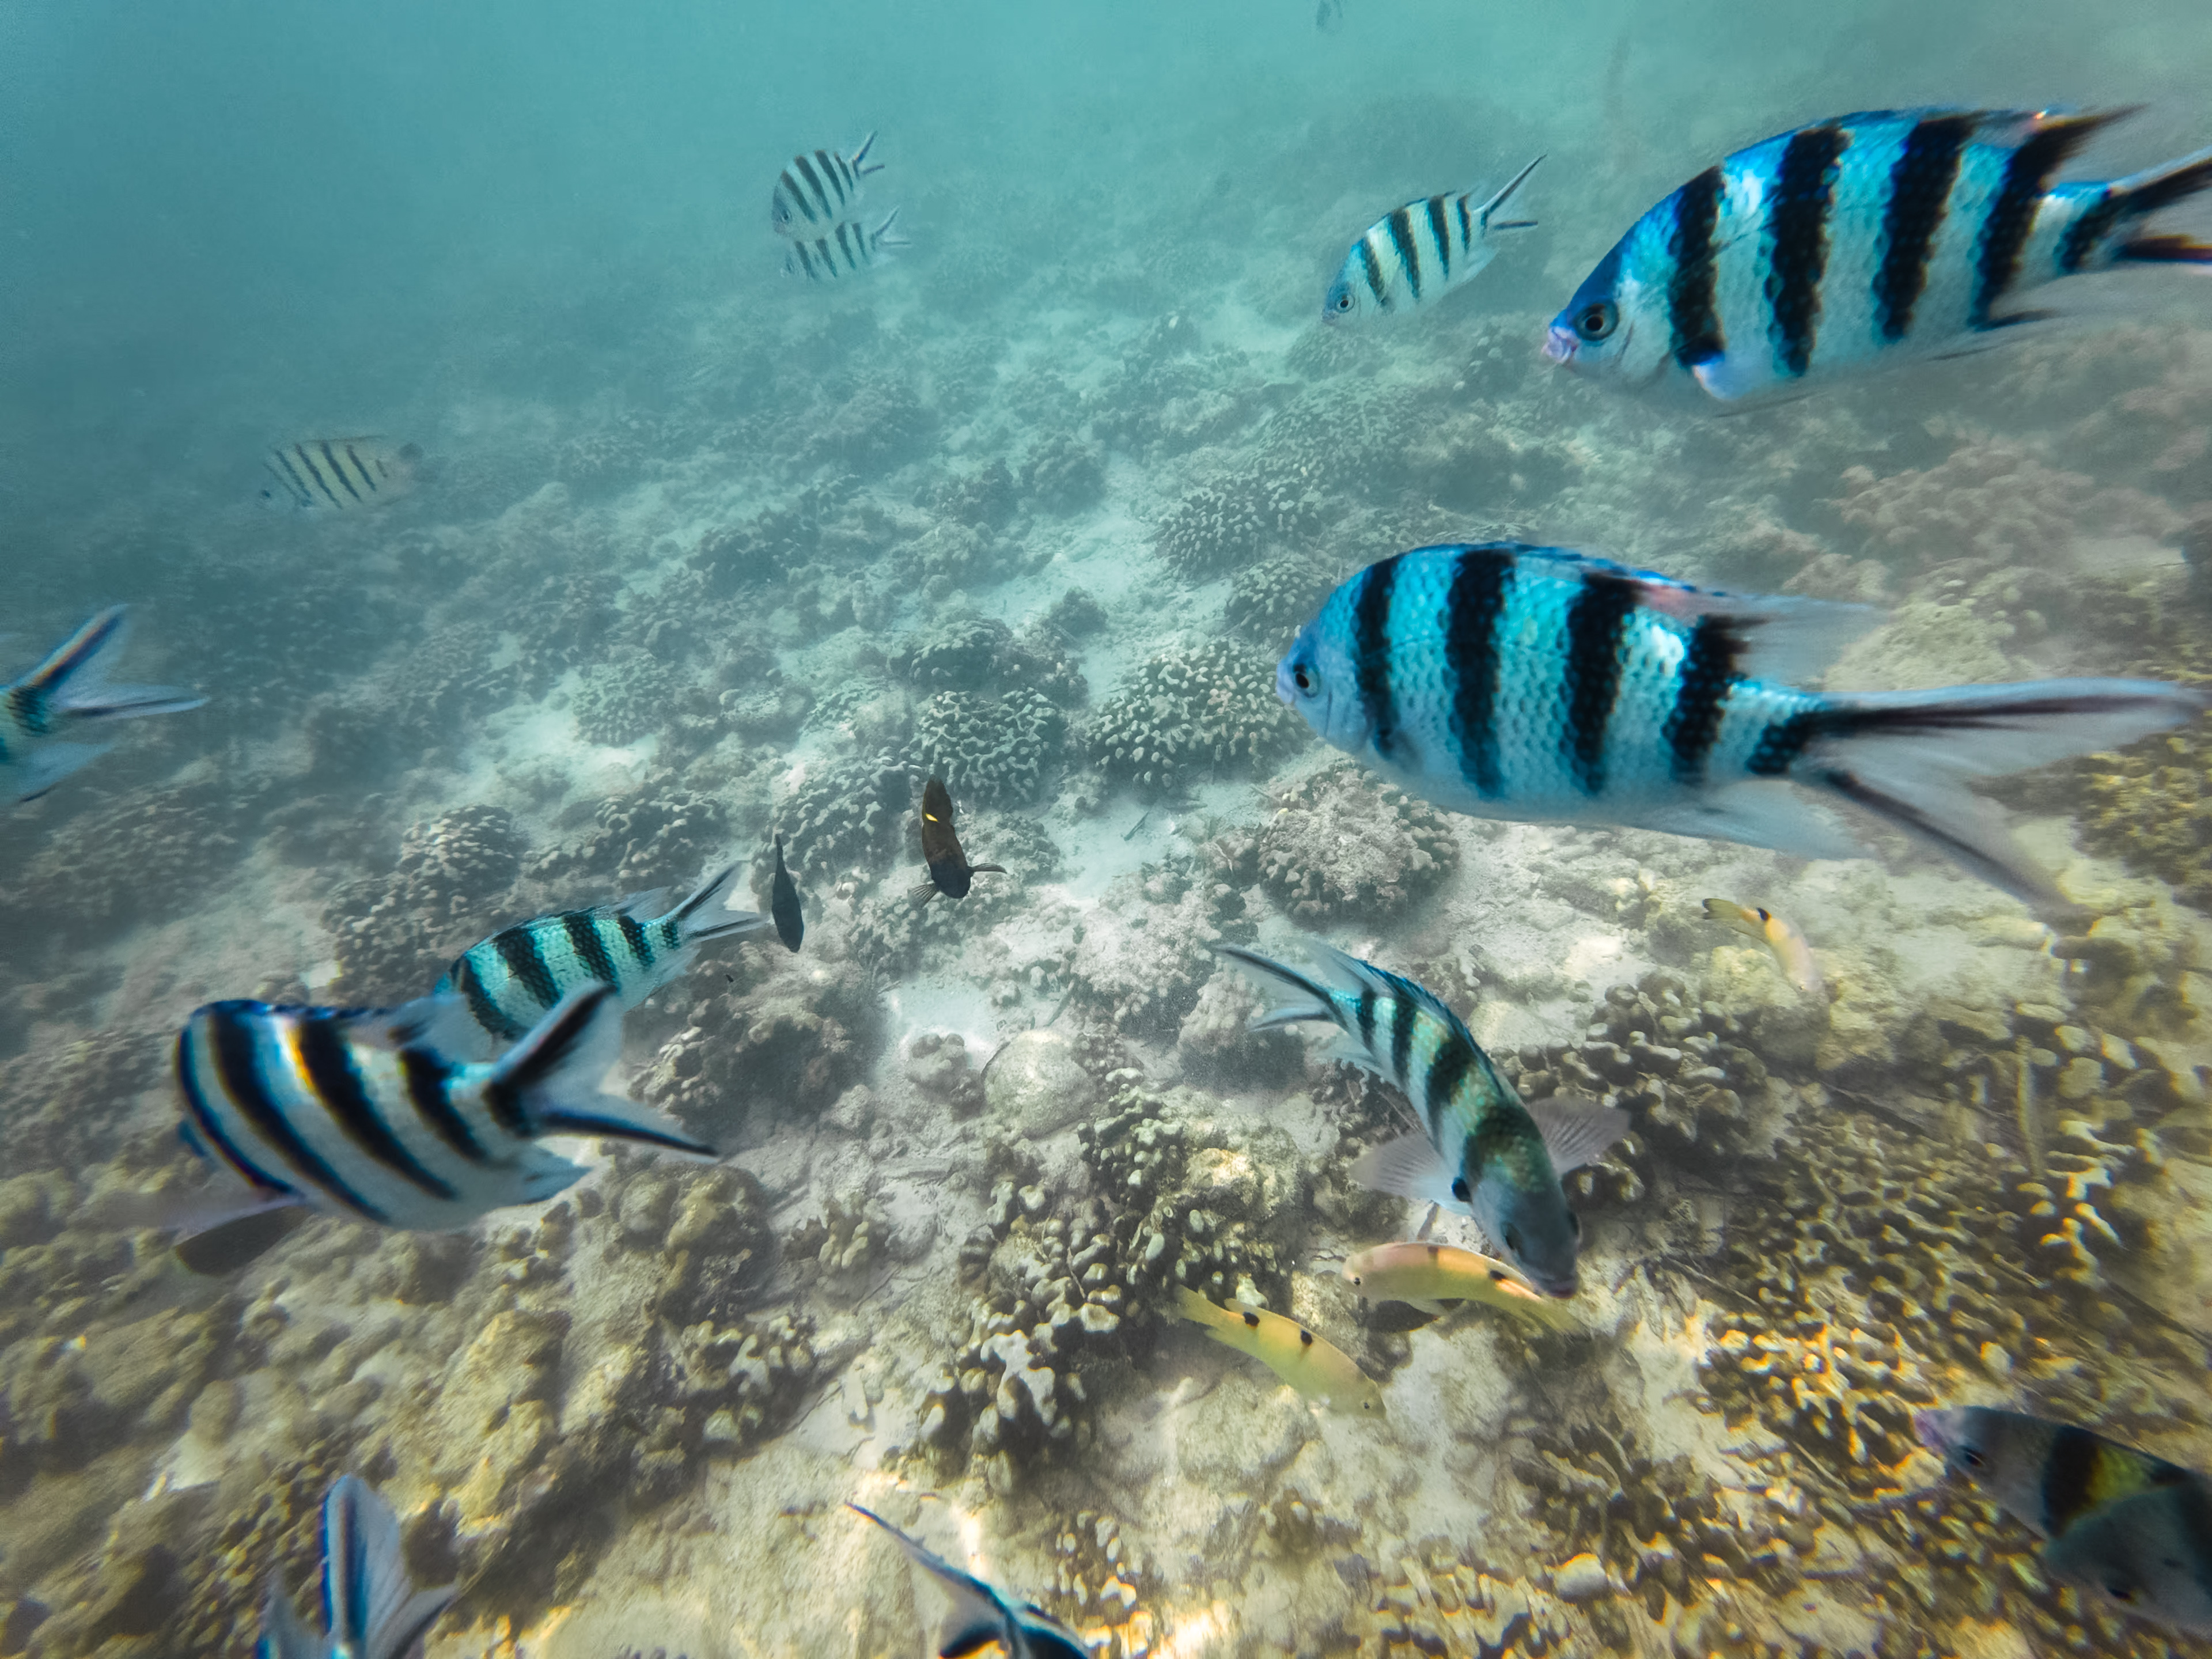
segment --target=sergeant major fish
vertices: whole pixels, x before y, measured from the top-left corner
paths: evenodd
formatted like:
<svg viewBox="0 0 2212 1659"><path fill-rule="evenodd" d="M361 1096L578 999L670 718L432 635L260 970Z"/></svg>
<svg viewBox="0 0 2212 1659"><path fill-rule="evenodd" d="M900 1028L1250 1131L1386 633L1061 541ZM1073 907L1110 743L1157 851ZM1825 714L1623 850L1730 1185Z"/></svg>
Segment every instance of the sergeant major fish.
<svg viewBox="0 0 2212 1659"><path fill-rule="evenodd" d="M413 1592L404 1559L399 1524L390 1506L357 1477L340 1476L326 1496L322 1513L322 1601L326 1634L318 1638L305 1629L281 1583L272 1584L264 1608L262 1635L255 1649L256 1659L405 1659L459 1595L455 1586Z"/></svg>
<svg viewBox="0 0 2212 1659"><path fill-rule="evenodd" d="M822 236L794 241L781 269L786 276L802 276L810 282L834 281L884 262L890 251L910 246L907 239L893 231L900 210L895 209L871 232L856 222L843 222Z"/></svg>
<svg viewBox="0 0 2212 1659"><path fill-rule="evenodd" d="M781 174L772 193L770 222L775 234L789 239L821 235L846 217L863 193L865 177L883 170L883 165L866 161L877 135L872 131L849 155L823 149L795 156Z"/></svg>
<svg viewBox="0 0 2212 1659"><path fill-rule="evenodd" d="M1957 1407L1917 1413L1914 1425L1923 1443L1943 1457L1949 1473L1969 1480L2047 1541L2043 1558L2055 1577L2109 1599L2124 1610L2198 1636L2212 1634L2212 1484L2196 1473L2074 1426L1993 1408Z"/></svg>
<svg viewBox="0 0 2212 1659"><path fill-rule="evenodd" d="M1802 690L1781 678L1811 675L1877 613L1828 601L1726 595L1560 548L1502 542L1421 548L1370 564L1336 589L1278 665L1277 692L1322 737L1413 793L1453 811L1510 821L1611 824L1741 842L1815 859L1866 855L1830 815L1784 786L1794 784L1863 809L2003 890L2038 905L2064 902L1964 782L2112 748L2188 720L2212 703L2203 690L2151 681L2086 678L1879 694L1824 694Z"/></svg>
<svg viewBox="0 0 2212 1659"><path fill-rule="evenodd" d="M2148 264L2206 265L2212 246L2157 228L2153 216L2212 185L2212 149L2111 182L2053 183L2056 173L2098 131L2124 114L1928 108L1857 113L1802 127L1728 155L1649 210L1592 271L1550 325L1545 354L1553 361L1630 390L1696 387L1722 404L1780 396L1883 365L1977 349L2051 313L2024 308L2027 296L2067 276Z"/></svg>
<svg viewBox="0 0 2212 1659"><path fill-rule="evenodd" d="M1810 947L1802 933L1793 924L1764 907L1745 907L1732 901L1709 897L1702 902L1707 917L1765 945L1791 985L1803 994L1817 998L1824 994L1824 981Z"/></svg>
<svg viewBox="0 0 2212 1659"><path fill-rule="evenodd" d="M108 745L69 740L58 735L95 722L188 711L201 707L206 699L174 688L107 684L104 676L120 654L127 636L125 607L114 605L94 615L52 651L39 665L0 690L0 774L11 775L18 801L32 801L106 750Z"/></svg>
<svg viewBox="0 0 2212 1659"><path fill-rule="evenodd" d="M636 1007L685 969L702 942L753 933L769 926L769 919L754 912L707 908L726 889L737 867L733 863L715 872L677 906L655 916L666 897L663 889L644 892L617 903L544 915L512 926L462 951L434 989L433 995L457 994L478 1026L492 1039L510 1042L524 1035L566 995L580 987L599 982L613 988L623 1009Z"/></svg>
<svg viewBox="0 0 2212 1659"><path fill-rule="evenodd" d="M1585 1103L1551 1100L1529 1108L1494 1066L1458 1017L1426 988L1323 945L1314 947L1336 982L1326 985L1256 953L1224 944L1214 949L1263 982L1291 988L1298 999L1254 1018L1255 1031L1307 1021L1333 1024L1341 1031L1335 1054L1374 1073L1404 1092L1424 1129L1370 1149L1352 1166L1353 1179L1378 1190L1430 1201L1474 1218L1520 1271L1553 1297L1574 1295L1581 1226L1561 1188L1560 1176L1597 1158L1628 1129L1626 1114Z"/></svg>
<svg viewBox="0 0 2212 1659"><path fill-rule="evenodd" d="M1303 1396L1325 1400L1332 1409L1381 1417L1384 1410L1380 1389L1348 1355L1296 1322L1267 1310L1241 1305L1233 1310L1218 1306L1187 1286L1176 1287L1176 1301L1182 1317L1202 1327L1211 1339L1261 1361Z"/></svg>
<svg viewBox="0 0 2212 1659"><path fill-rule="evenodd" d="M380 438L367 436L306 441L270 449L264 462L274 482L261 491L264 501L307 512L347 513L385 504L411 491L423 452L413 443L395 448Z"/></svg>
<svg viewBox="0 0 2212 1659"><path fill-rule="evenodd" d="M1078 1634L1031 1602L1018 1604L985 1581L955 1566L882 1517L857 1504L848 1503L847 1507L889 1534L914 1563L930 1574L946 1592L953 1606L937 1642L940 1659L964 1659L996 1643L1003 1647L1006 1659L1089 1659L1090 1649Z"/></svg>
<svg viewBox="0 0 2212 1659"><path fill-rule="evenodd" d="M1323 319L1331 322L1408 309L1434 300L1477 275L1497 254L1492 233L1534 228L1533 220L1496 220L1493 216L1544 157L1539 156L1486 200L1475 205L1474 193L1437 195L1406 204L1376 222L1352 246L1324 299Z"/></svg>
<svg viewBox="0 0 2212 1659"><path fill-rule="evenodd" d="M455 998L428 998L389 1012L276 1006L244 1000L211 1003L195 1011L176 1038L173 1072L185 1108L179 1134L194 1152L245 1182L253 1201L214 1220L178 1246L188 1267L199 1254L234 1265L240 1258L216 1242L235 1226L260 1231L266 1212L291 1206L398 1229L457 1230L497 1207L539 1202L572 1185L586 1170L538 1143L543 1135L604 1136L710 1158L715 1152L653 1110L599 1091L599 1080L620 1055L621 1001L612 987L597 983L572 991L497 1061L478 1064L454 1058L454 1036L473 1037L474 1027Z"/></svg>

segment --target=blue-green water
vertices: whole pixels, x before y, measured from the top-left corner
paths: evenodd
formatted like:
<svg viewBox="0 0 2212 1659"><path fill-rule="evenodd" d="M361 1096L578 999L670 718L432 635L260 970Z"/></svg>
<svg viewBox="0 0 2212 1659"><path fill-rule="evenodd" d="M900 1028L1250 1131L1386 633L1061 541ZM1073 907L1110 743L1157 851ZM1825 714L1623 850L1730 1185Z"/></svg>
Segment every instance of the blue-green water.
<svg viewBox="0 0 2212 1659"><path fill-rule="evenodd" d="M2199 1643L2057 1581L2022 1524L1944 1474L1911 1418L1942 1404L2009 1406L2205 1468L2212 901L2197 729L2006 780L1988 792L2076 908L2054 923L1883 830L1869 860L1814 860L1644 830L1509 824L1434 810L1324 746L1273 696L1274 662L1334 582L1400 550L1510 535L1597 550L1693 581L1883 608L1825 684L1873 690L2072 675L2206 676L2190 559L2212 557L2212 289L2186 271L2085 277L2076 319L1730 418L1626 396L1543 361L1545 325L1638 213L1732 149L1817 118L1895 106L2142 107L2067 175L2110 179L2211 143L2212 21L2197 7L1482 8L1376 0L1107 6L1049 8L0 8L0 494L8 678L106 605L131 608L117 677L200 692L0 824L0 1654L167 1659L250 1651L272 1582L313 1615L318 1506L349 1471L395 1510L413 1583L459 1587L423 1651L550 1659L933 1651L944 1598L845 1503L860 1503L1116 1653L2154 1654ZM624 1021L618 1089L717 1146L714 1163L564 1137L586 1176L560 1197L437 1234L317 1218L227 1277L186 1274L150 1219L201 1176L178 1140L170 1045L195 1006L225 999L388 1007L426 994L459 951L519 920L740 869L734 902L765 910L778 832L806 914L798 955L767 931L717 942ZM1354 1291L1340 1267L1426 1213L1353 1179L1357 1155L1407 1126L1399 1096L1298 1036L1245 1032L1260 1003L1212 945L1295 959L1319 938L1431 987L1528 1097L1577 1093L1626 1110L1632 1133L1565 1187L1585 1227L1570 1330L1475 1304L1440 1319ZM1321 297L1361 230L1413 197L1496 187L1540 153L1494 264L1414 314L1325 327ZM790 158L874 133L862 225L897 210L908 246L831 284L786 276L769 194ZM1178 1285L1300 1321L1379 1386L1384 1413L1329 1411L1177 1318ZM386 504L299 513L263 500L270 448L357 434L418 449ZM921 782L949 783L975 889L916 908ZM1810 942L1818 988L1705 913L1707 897L1772 908Z"/></svg>

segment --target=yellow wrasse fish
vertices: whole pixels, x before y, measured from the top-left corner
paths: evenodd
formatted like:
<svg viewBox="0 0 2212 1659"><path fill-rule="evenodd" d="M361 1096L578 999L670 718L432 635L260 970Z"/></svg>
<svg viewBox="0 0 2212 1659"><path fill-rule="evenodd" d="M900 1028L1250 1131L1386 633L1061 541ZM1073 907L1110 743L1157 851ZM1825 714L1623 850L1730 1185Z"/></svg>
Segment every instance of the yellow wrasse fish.
<svg viewBox="0 0 2212 1659"><path fill-rule="evenodd" d="M1201 1326L1213 1340L1263 1362L1304 1396L1327 1400L1333 1409L1382 1416L1383 1407L1380 1389L1347 1354L1290 1319L1263 1310L1242 1306L1234 1311L1216 1306L1188 1287L1178 1287L1177 1300L1182 1316Z"/></svg>
<svg viewBox="0 0 2212 1659"><path fill-rule="evenodd" d="M1401 1300L1430 1313L1443 1313L1443 1304L1455 1301L1480 1302L1563 1331L1576 1328L1577 1322L1564 1307L1517 1280L1503 1263L1468 1249L1420 1241L1386 1243L1355 1254L1343 1265L1343 1278L1370 1300Z"/></svg>
<svg viewBox="0 0 2212 1659"><path fill-rule="evenodd" d="M1766 945L1791 985L1803 994L1818 997L1824 993L1824 982L1808 944L1796 926L1764 908L1747 908L1727 900L1710 897L1703 902L1707 917Z"/></svg>

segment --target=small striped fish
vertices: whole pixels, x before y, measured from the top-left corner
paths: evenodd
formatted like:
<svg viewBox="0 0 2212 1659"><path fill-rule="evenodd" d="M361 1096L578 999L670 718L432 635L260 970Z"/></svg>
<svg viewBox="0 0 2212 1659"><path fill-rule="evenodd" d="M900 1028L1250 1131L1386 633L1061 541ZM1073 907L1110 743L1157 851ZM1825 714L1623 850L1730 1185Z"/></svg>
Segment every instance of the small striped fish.
<svg viewBox="0 0 2212 1659"><path fill-rule="evenodd" d="M1723 403L1778 397L1882 364L1970 351L2002 337L1999 331L2052 315L2021 307L2025 296L2064 276L2134 264L2212 264L2212 246L2157 229L2150 217L2212 185L2212 149L2112 182L2053 183L2056 173L2097 131L2127 112L2082 114L1932 108L1855 114L1800 128L1737 152L1691 180L1647 212L1595 268L1549 327L1547 356L1632 390L1695 385Z"/></svg>
<svg viewBox="0 0 2212 1659"><path fill-rule="evenodd" d="M1540 155L1487 200L1476 205L1473 193L1437 195L1407 204L1378 220L1352 246L1324 298L1323 320L1334 322L1415 307L1473 278L1496 256L1492 233L1534 228L1534 220L1499 221L1493 216L1544 158Z"/></svg>
<svg viewBox="0 0 2212 1659"><path fill-rule="evenodd" d="M883 170L883 164L868 165L867 157L877 136L872 131L849 156L823 149L795 156L780 175L771 199L771 227L778 236L807 239L824 233L847 217L862 194L865 177Z"/></svg>
<svg viewBox="0 0 2212 1659"><path fill-rule="evenodd" d="M414 486L416 468L422 452L412 443L396 449L378 437L356 437L308 441L270 449L264 462L274 482L262 490L262 498L271 504L327 514L351 512L383 504L409 493Z"/></svg>
<svg viewBox="0 0 2212 1659"><path fill-rule="evenodd" d="M1241 947L1218 945L1215 950L1264 984L1294 991L1297 1000L1255 1018L1255 1031L1307 1021L1334 1024L1342 1034L1335 1054L1395 1085L1410 1101L1423 1130L1372 1148L1353 1164L1353 1178L1377 1190L1428 1201L1473 1218L1531 1282L1554 1297L1574 1295L1581 1229L1559 1184L1561 1176L1595 1158L1629 1128L1626 1113L1583 1103L1553 1100L1527 1107L1449 1007L1425 987L1323 945L1313 947L1334 982L1326 984Z"/></svg>
<svg viewBox="0 0 2212 1659"><path fill-rule="evenodd" d="M70 741L55 735L92 722L189 711L206 700L173 688L106 684L104 675L122 650L127 635L125 607L115 605L92 617L33 669L0 690L0 773L12 774L19 801L33 800L106 750L107 744Z"/></svg>
<svg viewBox="0 0 2212 1659"><path fill-rule="evenodd" d="M814 282L833 281L884 263L890 251L910 245L906 238L893 232L900 210L895 208L872 233L853 221L839 224L826 236L794 241L782 265L783 273Z"/></svg>
<svg viewBox="0 0 2212 1659"><path fill-rule="evenodd" d="M185 1109L180 1133L195 1152L244 1180L258 1201L254 1212L284 1205L405 1230L462 1228L493 1209L544 1200L574 1183L584 1169L537 1143L545 1134L600 1135L710 1158L714 1151L648 1109L599 1092L599 1079L619 1057L621 1005L611 988L599 984L574 990L495 1062L458 1060L450 1037L469 1023L451 999L432 997L391 1012L274 1006L245 1000L212 1003L196 1010L176 1039L173 1071Z"/></svg>
<svg viewBox="0 0 2212 1659"><path fill-rule="evenodd" d="M1822 695L1777 678L1809 676L1876 617L1864 606L1713 592L1565 549L1503 543L1421 548L1373 563L1337 588L1278 665L1277 693L1323 738L1412 792L1453 811L1510 821L1616 824L1766 847L1811 859L1867 855L1827 811L1784 786L1793 782L1861 807L2013 895L2041 905L2064 902L1966 783L2113 747L2188 720L2212 704L2205 691L2148 680L2063 679L1883 694Z"/></svg>
<svg viewBox="0 0 2212 1659"><path fill-rule="evenodd" d="M390 1505L357 1477L348 1474L333 1483L323 1507L321 1536L323 1556L321 1601L329 1627L324 1637L313 1636L300 1621L280 1580L271 1585L264 1607L262 1632L254 1659L406 1659L458 1595L457 1586L414 1592L404 1558L399 1523Z"/></svg>
<svg viewBox="0 0 2212 1659"><path fill-rule="evenodd" d="M481 1030L500 1042L512 1042L538 1023L553 1006L580 986L602 982L613 988L623 1009L635 1008L684 971L704 941L748 933L769 926L769 918L753 912L706 908L726 887L737 867L734 864L718 871L675 908L653 916L666 898L665 890L654 890L616 903L540 916L509 927L463 951L434 989L433 995L458 994Z"/></svg>

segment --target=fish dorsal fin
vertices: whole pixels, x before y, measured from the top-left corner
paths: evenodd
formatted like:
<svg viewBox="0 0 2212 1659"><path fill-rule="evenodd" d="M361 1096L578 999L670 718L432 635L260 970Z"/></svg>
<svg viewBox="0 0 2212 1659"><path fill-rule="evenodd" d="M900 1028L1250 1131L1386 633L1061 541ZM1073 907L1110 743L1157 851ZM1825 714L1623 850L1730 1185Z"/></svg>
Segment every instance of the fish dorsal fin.
<svg viewBox="0 0 2212 1659"><path fill-rule="evenodd" d="M394 1009L352 1011L340 1017L345 1039L351 1043L392 1051L407 1048L427 1049L447 1059L472 1060L484 1057L492 1042L468 1011L465 998L447 991L420 998Z"/></svg>
<svg viewBox="0 0 2212 1659"><path fill-rule="evenodd" d="M1595 1161L1630 1131L1631 1119L1626 1112L1574 1097L1555 1097L1527 1107L1543 1137L1555 1174L1560 1176Z"/></svg>
<svg viewBox="0 0 2212 1659"><path fill-rule="evenodd" d="M648 921L658 920L667 912L670 902L670 889L663 886L632 894L617 902L611 908L614 914Z"/></svg>
<svg viewBox="0 0 2212 1659"><path fill-rule="evenodd" d="M1350 1172L1353 1180L1370 1189L1464 1210L1467 1205L1452 1192L1453 1176L1425 1134L1410 1133L1370 1148L1356 1159Z"/></svg>

